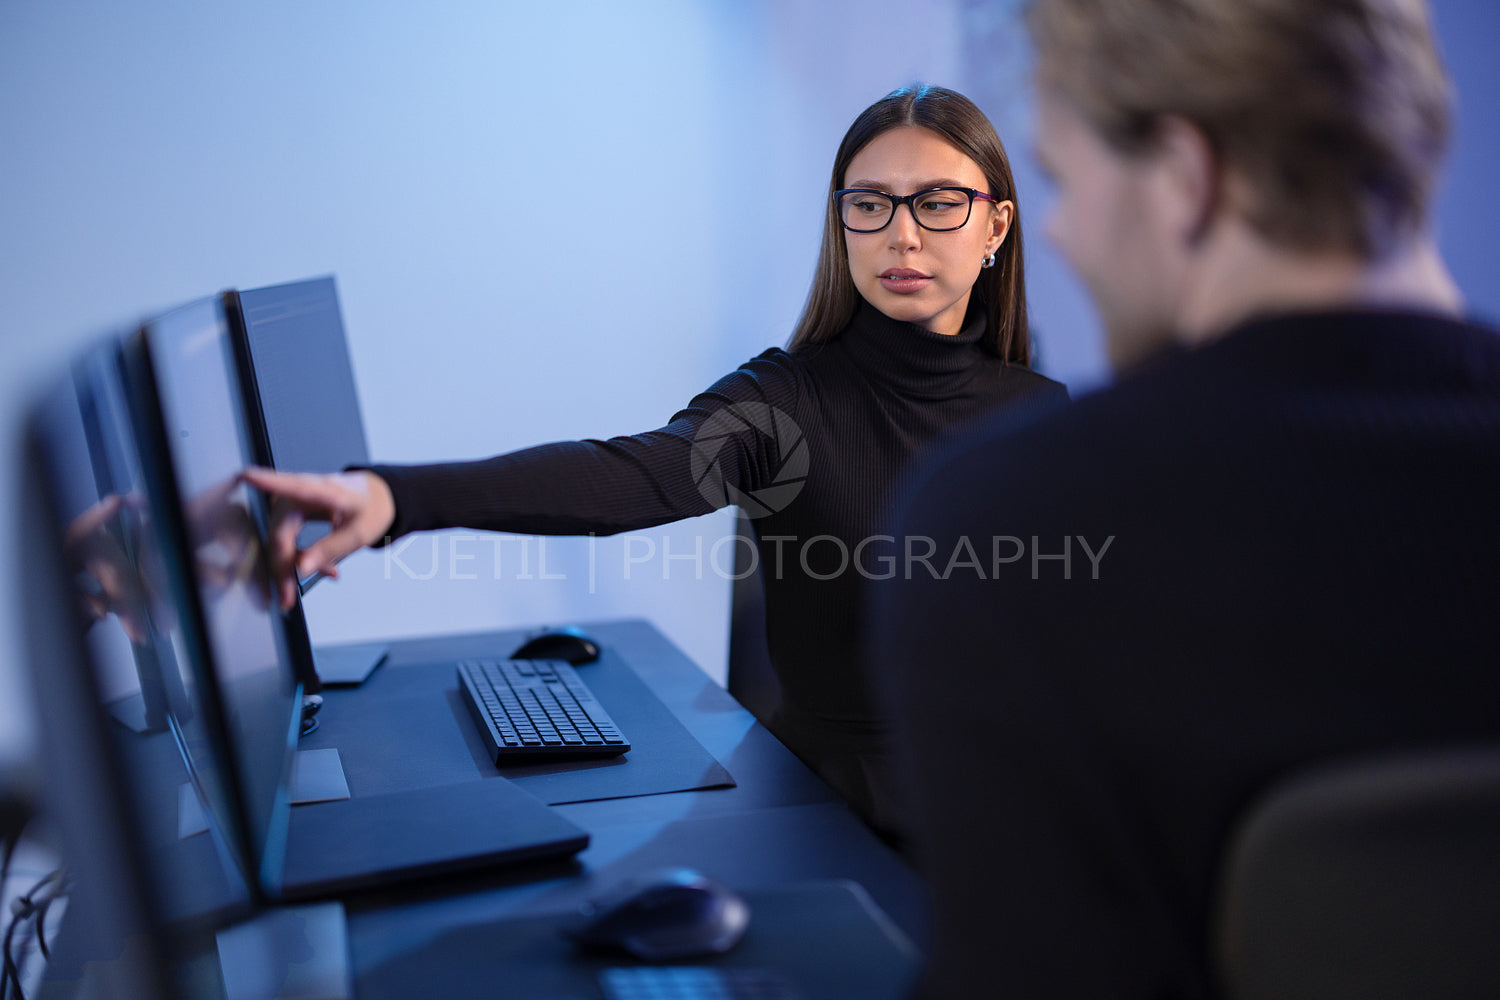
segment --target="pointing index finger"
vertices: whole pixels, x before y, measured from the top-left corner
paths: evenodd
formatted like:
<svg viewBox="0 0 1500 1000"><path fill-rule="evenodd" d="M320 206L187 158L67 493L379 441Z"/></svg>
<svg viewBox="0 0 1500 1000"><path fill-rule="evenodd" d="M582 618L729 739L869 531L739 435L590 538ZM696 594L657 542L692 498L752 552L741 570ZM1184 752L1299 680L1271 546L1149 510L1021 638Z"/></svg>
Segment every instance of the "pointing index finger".
<svg viewBox="0 0 1500 1000"><path fill-rule="evenodd" d="M329 511L335 506L339 496L338 488L329 483L324 477L318 476L282 473L258 467L251 467L244 470L242 475L245 480L265 492L284 498L297 504Z"/></svg>

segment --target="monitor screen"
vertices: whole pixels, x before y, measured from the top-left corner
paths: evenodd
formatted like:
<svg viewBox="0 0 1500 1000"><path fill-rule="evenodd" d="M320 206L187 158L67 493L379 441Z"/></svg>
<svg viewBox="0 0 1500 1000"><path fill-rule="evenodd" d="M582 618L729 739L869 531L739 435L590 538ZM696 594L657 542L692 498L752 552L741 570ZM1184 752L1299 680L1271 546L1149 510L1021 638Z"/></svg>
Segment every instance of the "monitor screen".
<svg viewBox="0 0 1500 1000"><path fill-rule="evenodd" d="M241 480L240 473L253 460L247 419L226 319L218 298L194 302L145 324L138 339L127 345L133 387L140 390L135 412L140 432L157 436L166 464L147 476L155 514L179 533L181 550L192 556L175 574L178 603L186 612L194 663L205 666L198 679L209 696L201 706L212 717L239 790L244 834L261 876L273 877L279 869L292 756L301 716L301 698L273 595L264 540L265 518L259 495Z"/></svg>
<svg viewBox="0 0 1500 1000"><path fill-rule="evenodd" d="M253 435L257 462L286 472L336 472L352 465L368 465L369 457L335 280L325 277L230 293L226 296L231 332L244 350L247 392L252 413L258 412L261 435ZM305 525L299 534L299 546L305 548L328 532L327 523L315 522Z"/></svg>
<svg viewBox="0 0 1500 1000"><path fill-rule="evenodd" d="M61 980L94 975L114 984L140 982L153 940L172 960L198 959L213 944L208 932L248 911L252 902L243 867L230 833L234 808L204 727L177 609L167 596L163 572L169 558L143 492L141 466L120 383L118 342L112 340L87 353L68 377L49 389L33 409L29 420L23 544L28 548L27 626L47 777L48 807L63 836L65 860L75 878L68 949L49 964L49 976Z"/></svg>

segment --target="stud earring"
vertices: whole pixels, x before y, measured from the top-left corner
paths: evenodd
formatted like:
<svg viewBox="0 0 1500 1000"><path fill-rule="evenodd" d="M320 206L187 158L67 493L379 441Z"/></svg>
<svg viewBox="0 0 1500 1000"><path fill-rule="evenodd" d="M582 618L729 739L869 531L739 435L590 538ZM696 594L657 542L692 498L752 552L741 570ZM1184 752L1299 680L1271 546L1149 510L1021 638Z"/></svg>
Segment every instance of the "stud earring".
<svg viewBox="0 0 1500 1000"><path fill-rule="evenodd" d="M996 263L996 256L993 252L982 258L981 268L992 268Z"/></svg>

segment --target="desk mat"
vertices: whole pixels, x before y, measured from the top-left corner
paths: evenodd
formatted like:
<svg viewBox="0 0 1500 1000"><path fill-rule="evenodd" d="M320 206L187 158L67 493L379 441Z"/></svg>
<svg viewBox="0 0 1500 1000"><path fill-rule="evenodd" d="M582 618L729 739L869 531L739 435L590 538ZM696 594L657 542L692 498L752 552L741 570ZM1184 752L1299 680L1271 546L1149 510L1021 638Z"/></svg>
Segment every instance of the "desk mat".
<svg viewBox="0 0 1500 1000"><path fill-rule="evenodd" d="M301 749L338 746L350 786L355 794L376 794L441 783L473 780L476 775L506 777L549 805L733 786L733 777L694 737L623 660L607 652L599 662L578 669L582 678L632 743L632 751L615 758L495 767L481 742L476 725L460 694L454 662L419 665L384 665L357 689L326 692L319 730L300 741Z"/></svg>
<svg viewBox="0 0 1500 1000"><path fill-rule="evenodd" d="M772 970L790 983L802 1000L897 1000L908 996L919 970L919 957L914 946L855 882L826 880L744 892L751 907L751 922L743 939L726 955L677 963ZM445 934L409 952L364 966L355 943L356 989L361 1000L439 995L448 1000L499 996L552 1000L602 996L597 978L603 969L643 964L624 956L583 952L560 932L571 915L514 919L471 926Z"/></svg>

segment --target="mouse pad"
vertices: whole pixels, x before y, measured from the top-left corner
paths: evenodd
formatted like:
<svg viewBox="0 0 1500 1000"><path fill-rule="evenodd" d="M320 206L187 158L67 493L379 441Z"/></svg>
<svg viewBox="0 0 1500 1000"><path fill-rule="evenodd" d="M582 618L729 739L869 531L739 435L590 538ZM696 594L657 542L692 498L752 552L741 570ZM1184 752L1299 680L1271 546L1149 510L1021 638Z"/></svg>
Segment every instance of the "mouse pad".
<svg viewBox="0 0 1500 1000"><path fill-rule="evenodd" d="M620 657L607 651L602 659L577 671L632 744L632 751L618 757L495 767L484 748L474 720L459 694L455 663L386 665L356 690L326 692L319 730L299 741L300 749L338 746L351 790L357 795L384 793L496 775L509 779L549 805L731 786L736 782Z"/></svg>
<svg viewBox="0 0 1500 1000"><path fill-rule="evenodd" d="M897 1000L908 996L920 966L917 950L862 888L852 882L828 880L744 892L751 907L751 921L743 939L726 955L688 961L681 965L770 970L785 979L803 1000ZM570 916L515 919L460 928L404 954L366 964L355 942L356 990L361 1000L439 995L448 1000L509 996L554 1000L601 997L598 976L604 969L643 964L619 955L584 953L560 933Z"/></svg>

